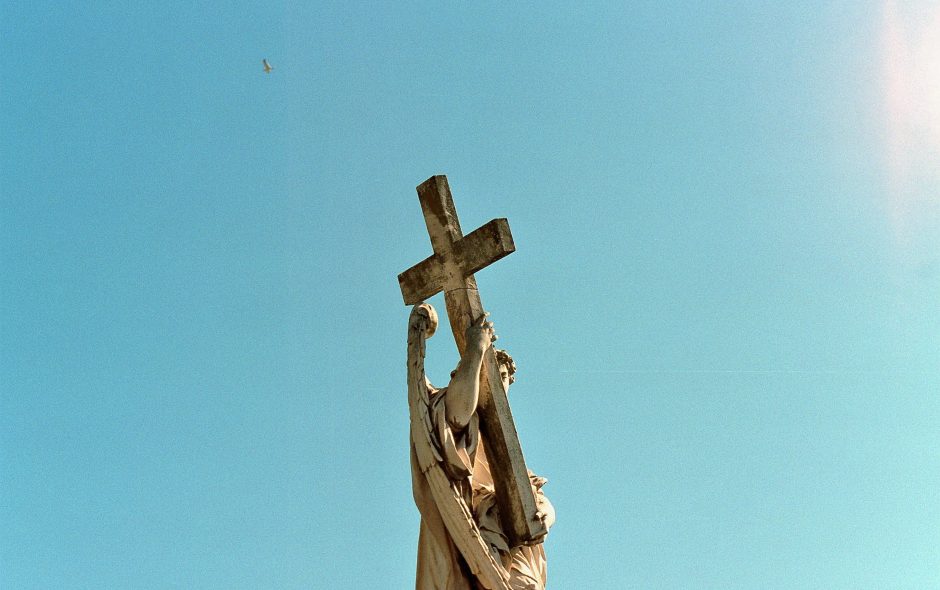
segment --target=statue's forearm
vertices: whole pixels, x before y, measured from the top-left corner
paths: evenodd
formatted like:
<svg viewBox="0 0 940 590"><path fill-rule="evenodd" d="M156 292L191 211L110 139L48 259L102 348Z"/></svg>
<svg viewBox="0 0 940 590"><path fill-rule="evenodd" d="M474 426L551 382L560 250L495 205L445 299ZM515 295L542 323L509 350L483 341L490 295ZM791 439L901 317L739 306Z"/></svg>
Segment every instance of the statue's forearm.
<svg viewBox="0 0 940 590"><path fill-rule="evenodd" d="M446 417L449 424L453 427L460 429L465 428L476 410L479 399L480 375L483 357L482 351L467 351L461 360L448 386L445 402Z"/></svg>

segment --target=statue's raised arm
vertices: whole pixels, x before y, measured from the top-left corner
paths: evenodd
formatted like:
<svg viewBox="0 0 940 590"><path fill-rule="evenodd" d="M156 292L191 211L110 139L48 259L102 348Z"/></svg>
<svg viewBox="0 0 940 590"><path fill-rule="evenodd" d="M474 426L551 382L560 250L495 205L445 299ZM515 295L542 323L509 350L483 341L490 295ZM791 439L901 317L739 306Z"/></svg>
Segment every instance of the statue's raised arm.
<svg viewBox="0 0 940 590"><path fill-rule="evenodd" d="M496 339L492 322L486 321L487 313L482 313L478 319L470 323L466 331L466 347L458 365L454 372L447 389L448 393L445 404L448 423L459 430L467 426L479 403L480 377L484 354Z"/></svg>

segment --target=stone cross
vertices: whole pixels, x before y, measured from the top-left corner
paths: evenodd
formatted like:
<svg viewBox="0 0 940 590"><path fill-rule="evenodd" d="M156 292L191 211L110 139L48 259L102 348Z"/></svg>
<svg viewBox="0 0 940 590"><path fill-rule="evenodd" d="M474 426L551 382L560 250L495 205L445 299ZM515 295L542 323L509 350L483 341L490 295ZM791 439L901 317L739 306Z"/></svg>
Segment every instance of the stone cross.
<svg viewBox="0 0 940 590"><path fill-rule="evenodd" d="M434 254L398 276L405 304L414 305L444 290L448 319L461 356L465 347L465 331L471 321L478 318L484 311L473 273L513 252L515 248L506 218L495 219L463 237L446 176L438 175L430 178L416 188L418 193ZM539 541L547 531L538 514L521 448L492 347L485 352L480 387L479 414L502 524L512 546Z"/></svg>

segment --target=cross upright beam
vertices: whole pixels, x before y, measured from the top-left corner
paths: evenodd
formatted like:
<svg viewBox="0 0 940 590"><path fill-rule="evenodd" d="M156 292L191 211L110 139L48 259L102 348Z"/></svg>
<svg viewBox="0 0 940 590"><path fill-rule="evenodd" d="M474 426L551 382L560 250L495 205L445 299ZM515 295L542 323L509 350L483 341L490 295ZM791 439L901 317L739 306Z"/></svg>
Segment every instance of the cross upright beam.
<svg viewBox="0 0 940 590"><path fill-rule="evenodd" d="M449 320L458 351L463 354L465 346L465 331L472 319L479 318L484 311L473 273L515 251L507 219L494 219L468 235L463 237L446 176L438 175L428 179L417 188L434 254L398 276L405 305L415 304L443 290ZM544 522L539 518L518 436L500 376L494 352L490 346L484 356L480 387L479 414L502 524L512 546L538 542L547 532Z"/></svg>

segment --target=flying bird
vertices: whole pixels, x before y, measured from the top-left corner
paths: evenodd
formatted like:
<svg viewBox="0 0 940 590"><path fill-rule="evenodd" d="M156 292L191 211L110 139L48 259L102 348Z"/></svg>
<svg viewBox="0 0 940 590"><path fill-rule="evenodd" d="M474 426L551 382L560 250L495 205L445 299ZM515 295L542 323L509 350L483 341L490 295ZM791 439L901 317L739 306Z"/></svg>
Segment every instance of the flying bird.
<svg viewBox="0 0 940 590"><path fill-rule="evenodd" d="M262 60L264 71L267 74L271 73L274 68L270 64L266 58Z"/></svg>

